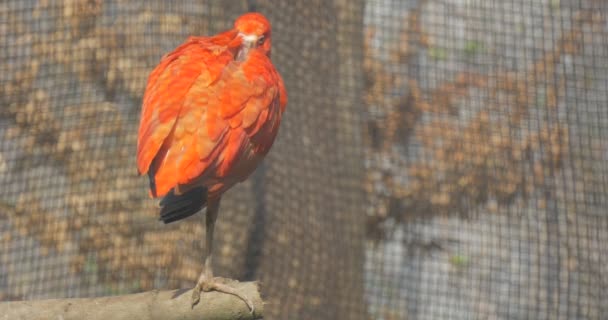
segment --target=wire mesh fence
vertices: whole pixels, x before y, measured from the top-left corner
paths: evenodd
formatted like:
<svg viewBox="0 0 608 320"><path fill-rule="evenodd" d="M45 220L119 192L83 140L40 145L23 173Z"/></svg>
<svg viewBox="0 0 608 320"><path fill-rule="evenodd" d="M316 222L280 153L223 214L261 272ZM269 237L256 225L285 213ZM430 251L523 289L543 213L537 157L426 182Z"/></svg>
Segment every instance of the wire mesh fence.
<svg viewBox="0 0 608 320"><path fill-rule="evenodd" d="M172 225L160 225L155 201L148 198L146 178L136 176L135 151L141 99L148 74L161 57L192 35L209 35L230 28L235 18L252 8L265 14L273 24L273 61L284 78L290 98L278 138L262 166L248 180L229 191L224 198L216 232L215 270L220 276L262 281L269 319L603 319L608 317L608 199L608 3L593 0L477 1L464 0L270 1L124 1L120 0L8 1L0 5L0 300L103 296L167 288L192 287L201 268L203 230L201 214Z"/></svg>

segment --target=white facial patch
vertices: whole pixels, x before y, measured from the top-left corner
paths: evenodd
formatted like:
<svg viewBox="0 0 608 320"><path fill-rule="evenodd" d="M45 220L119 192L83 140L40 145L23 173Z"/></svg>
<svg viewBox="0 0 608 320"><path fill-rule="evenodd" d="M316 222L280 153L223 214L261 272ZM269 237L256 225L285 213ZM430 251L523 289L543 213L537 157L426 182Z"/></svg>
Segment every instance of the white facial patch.
<svg viewBox="0 0 608 320"><path fill-rule="evenodd" d="M253 43L256 42L258 37L256 35L246 34L242 34L241 32L241 35L244 41L247 42Z"/></svg>

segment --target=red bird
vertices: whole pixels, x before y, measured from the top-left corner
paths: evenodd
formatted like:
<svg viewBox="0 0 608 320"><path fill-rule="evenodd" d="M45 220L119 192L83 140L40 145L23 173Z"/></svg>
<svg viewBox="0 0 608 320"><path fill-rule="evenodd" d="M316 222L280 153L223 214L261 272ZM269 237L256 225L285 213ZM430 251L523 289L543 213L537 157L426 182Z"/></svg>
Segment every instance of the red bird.
<svg viewBox="0 0 608 320"><path fill-rule="evenodd" d="M143 99L142 113L138 136L137 162L139 174L148 174L152 198L163 197L160 203L160 218L165 224L191 216L206 206L206 251L203 270L193 291L192 306L199 302L201 291L214 290L236 295L243 299L253 312L251 301L214 277L211 264L213 232L222 194L237 183L245 180L255 169L271 147L278 131L281 118L287 103L287 95L282 79L270 60L271 46L271 25L263 15L256 13L248 13L235 20L234 28L211 37L191 37L173 51L162 58L159 64L150 74Z"/></svg>

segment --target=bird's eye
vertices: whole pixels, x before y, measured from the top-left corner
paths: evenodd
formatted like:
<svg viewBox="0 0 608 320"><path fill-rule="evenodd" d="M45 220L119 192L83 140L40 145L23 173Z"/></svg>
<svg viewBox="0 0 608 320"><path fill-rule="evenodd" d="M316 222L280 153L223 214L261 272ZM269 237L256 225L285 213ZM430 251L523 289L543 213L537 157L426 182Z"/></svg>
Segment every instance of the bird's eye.
<svg viewBox="0 0 608 320"><path fill-rule="evenodd" d="M259 46L263 45L265 38L263 35L261 36L260 36L257 42L258 47Z"/></svg>

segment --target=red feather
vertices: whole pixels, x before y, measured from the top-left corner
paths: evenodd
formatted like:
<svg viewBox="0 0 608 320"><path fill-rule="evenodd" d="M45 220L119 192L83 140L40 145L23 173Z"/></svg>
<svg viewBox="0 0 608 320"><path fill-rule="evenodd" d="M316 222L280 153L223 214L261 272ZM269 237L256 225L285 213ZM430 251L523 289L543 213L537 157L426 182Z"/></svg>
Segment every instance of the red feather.
<svg viewBox="0 0 608 320"><path fill-rule="evenodd" d="M219 195L236 183L242 181L248 177L273 144L287 100L286 91L282 80L269 58L270 47L269 26L267 31L258 23L237 22L235 29L210 37L191 37L186 42L164 57L150 75L144 96L138 139L137 163L140 174L149 174L154 183L150 194L159 198L178 186L181 191L201 185L209 189L209 196ZM245 29L264 34L267 42L257 47L246 49L240 32ZM237 59L240 50L248 50L244 59Z"/></svg>

